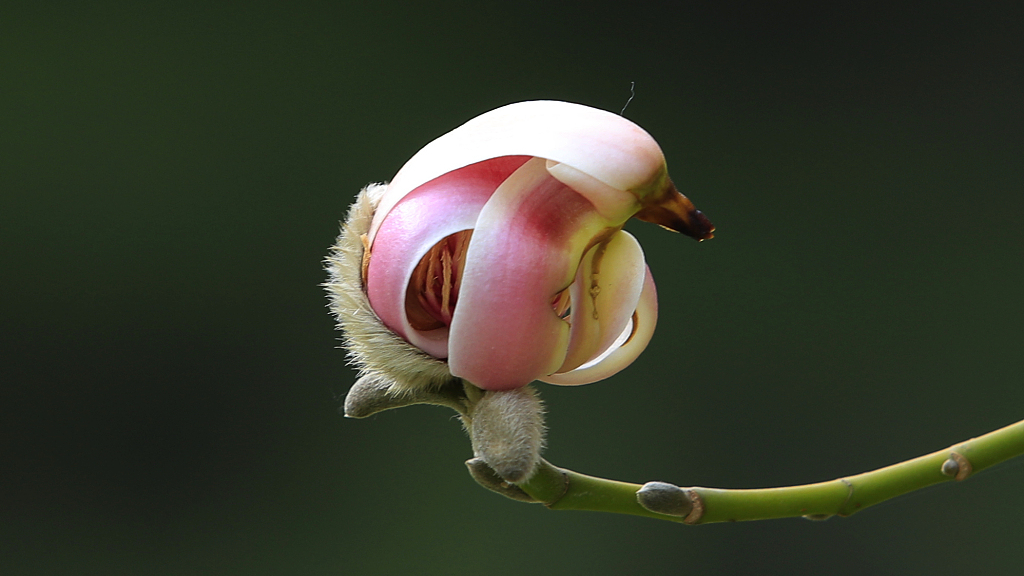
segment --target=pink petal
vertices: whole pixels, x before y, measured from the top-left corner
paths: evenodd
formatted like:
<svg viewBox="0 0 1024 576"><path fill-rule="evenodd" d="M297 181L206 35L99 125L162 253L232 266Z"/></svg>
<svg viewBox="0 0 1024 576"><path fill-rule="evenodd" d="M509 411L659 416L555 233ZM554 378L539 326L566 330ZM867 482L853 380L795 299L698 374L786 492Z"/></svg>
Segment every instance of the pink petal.
<svg viewBox="0 0 1024 576"><path fill-rule="evenodd" d="M619 226L640 209L640 202L634 194L614 188L587 174L566 164L548 160L545 165L549 173L558 180L586 198L593 204L598 213L612 224Z"/></svg>
<svg viewBox="0 0 1024 576"><path fill-rule="evenodd" d="M401 168L389 185L372 223L369 236L372 243L378 228L391 209L407 194L421 185L453 170L491 158L513 155L526 155L548 159L573 169L610 188L624 193L663 184L667 177L664 157L659 146L645 130L619 115L577 104L553 101L531 101L511 104L483 114L433 141L418 152ZM632 212L623 216L622 221L631 216Z"/></svg>
<svg viewBox="0 0 1024 576"><path fill-rule="evenodd" d="M386 326L420 349L435 357L444 358L448 355L448 327L427 331L418 331L410 325L405 304L410 277L417 264L431 247L450 234L473 228L480 212L498 185L529 158L520 156L499 158L471 165L439 177L421 186L403 199L393 210L378 232L378 237L372 248L367 275L367 295L374 310Z"/></svg>
<svg viewBox="0 0 1024 576"><path fill-rule="evenodd" d="M657 318L657 299L655 283L648 267L645 272L644 285L633 320L626 328L615 343L599 357L569 372L547 376L538 379L548 383L560 385L579 385L591 383L610 377L631 364L646 347L653 335Z"/></svg>
<svg viewBox="0 0 1024 576"><path fill-rule="evenodd" d="M536 158L527 162L500 186L481 211L468 249L459 298L450 328L449 365L451 373L487 390L502 390L520 387L540 377L558 370L565 358L570 336L569 325L556 315L552 307L552 299L573 281L581 256L606 225L587 200L549 175L543 159Z"/></svg>

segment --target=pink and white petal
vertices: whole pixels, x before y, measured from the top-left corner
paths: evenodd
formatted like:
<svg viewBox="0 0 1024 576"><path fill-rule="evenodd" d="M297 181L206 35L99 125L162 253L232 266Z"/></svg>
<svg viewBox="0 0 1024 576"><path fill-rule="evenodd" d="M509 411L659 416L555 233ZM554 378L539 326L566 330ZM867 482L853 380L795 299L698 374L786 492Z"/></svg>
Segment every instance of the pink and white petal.
<svg viewBox="0 0 1024 576"><path fill-rule="evenodd" d="M379 231L377 240L372 249L367 274L367 294L373 309L386 326L426 353L439 358L448 357L448 327L426 331L416 330L409 322L406 305L406 295L413 270L431 247L450 234L473 228L481 210L495 190L514 170L527 161L529 157L506 157L471 165L444 175L419 187L399 203Z"/></svg>
<svg viewBox="0 0 1024 576"><path fill-rule="evenodd" d="M546 167L548 171L552 176L589 200L601 216L608 220L611 225L621 225L640 209L641 205L638 199L635 195L616 189L585 173L564 163L547 160Z"/></svg>
<svg viewBox="0 0 1024 576"><path fill-rule="evenodd" d="M634 237L621 229L615 233L607 240L591 248L583 258L571 290L570 341L567 356L557 372L567 372L593 360L613 344L630 322L643 289L646 267L642 249Z"/></svg>
<svg viewBox="0 0 1024 576"><path fill-rule="evenodd" d="M614 344L599 357L571 371L539 378L543 382L566 386L589 384L610 377L630 365L646 347L653 335L657 319L657 300L655 284L648 268L645 274L644 287L632 322L626 328Z"/></svg>
<svg viewBox="0 0 1024 576"><path fill-rule="evenodd" d="M569 343L569 326L552 310L552 299L573 281L581 257L591 240L603 229L604 223L588 201L549 175L542 159L533 158L510 176L495 192L480 213L467 252L458 301L450 328L448 361L451 373L487 390L503 390L521 387L542 376L554 372L562 365Z"/></svg>
<svg viewBox="0 0 1024 576"><path fill-rule="evenodd" d="M389 185L371 224L369 238L372 244L380 224L394 206L406 195L419 186L448 172L486 159L512 155L526 155L549 159L575 169L614 189L624 192L648 187L668 180L664 157L656 141L643 129L619 115L577 104L553 101L530 101L511 104L480 115L430 143L414 155L399 171Z"/></svg>

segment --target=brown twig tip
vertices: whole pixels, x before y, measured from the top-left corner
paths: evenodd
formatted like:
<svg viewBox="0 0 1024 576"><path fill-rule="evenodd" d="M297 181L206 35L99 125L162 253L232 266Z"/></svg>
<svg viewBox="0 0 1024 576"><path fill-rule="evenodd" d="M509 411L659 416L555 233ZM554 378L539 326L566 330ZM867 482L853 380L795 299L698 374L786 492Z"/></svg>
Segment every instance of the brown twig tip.
<svg viewBox="0 0 1024 576"><path fill-rule="evenodd" d="M686 517L693 511L693 503L686 491L672 484L663 482L647 482L636 494L638 503L649 511L679 517Z"/></svg>
<svg viewBox="0 0 1024 576"><path fill-rule="evenodd" d="M656 224L670 230L684 234L700 241L712 238L715 227L705 215L693 205L687 197L678 191L669 179L662 191L647 198L642 207L635 215L637 219Z"/></svg>
<svg viewBox="0 0 1024 576"><path fill-rule="evenodd" d="M949 458L942 463L941 470L942 474L952 478L957 481L961 481L967 478L973 471L973 466L967 458L956 452L951 452Z"/></svg>

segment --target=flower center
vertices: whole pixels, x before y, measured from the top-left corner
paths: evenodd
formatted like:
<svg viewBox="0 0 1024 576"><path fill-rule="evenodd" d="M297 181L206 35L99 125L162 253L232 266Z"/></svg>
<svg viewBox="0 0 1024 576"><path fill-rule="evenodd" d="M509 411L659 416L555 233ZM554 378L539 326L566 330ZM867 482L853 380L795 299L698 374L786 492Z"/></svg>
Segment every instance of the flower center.
<svg viewBox="0 0 1024 576"><path fill-rule="evenodd" d="M406 295L406 310L410 326L419 331L428 331L450 326L457 301L465 263L465 257L472 234L472 230L464 230L447 236L432 247L421 259L412 273ZM569 286L552 298L551 306L557 316L568 323L570 318L572 301Z"/></svg>
<svg viewBox="0 0 1024 576"><path fill-rule="evenodd" d="M411 326L420 331L427 331L441 328L450 325L458 297L465 261L465 256L473 230L464 230L447 236L432 247L422 258L412 273L406 296L407 315Z"/></svg>

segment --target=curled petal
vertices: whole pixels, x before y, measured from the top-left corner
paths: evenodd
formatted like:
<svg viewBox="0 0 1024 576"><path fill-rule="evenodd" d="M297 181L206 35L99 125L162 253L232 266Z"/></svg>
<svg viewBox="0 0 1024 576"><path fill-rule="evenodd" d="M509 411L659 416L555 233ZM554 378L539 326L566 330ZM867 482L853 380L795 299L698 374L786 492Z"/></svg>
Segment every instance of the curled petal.
<svg viewBox="0 0 1024 576"><path fill-rule="evenodd" d="M585 173L564 163L547 160L546 167L549 173L558 180L586 198L593 204L596 211L610 223L619 225L639 209L640 205L637 199L633 194L616 189Z"/></svg>
<svg viewBox="0 0 1024 576"><path fill-rule="evenodd" d="M629 325L644 285L645 267L642 249L633 236L623 231L618 231L607 240L592 247L583 258L571 290L570 340L568 354L558 372L567 372L591 361L608 349Z"/></svg>
<svg viewBox="0 0 1024 576"><path fill-rule="evenodd" d="M604 222L586 199L549 175L543 159L536 158L529 161L502 183L480 213L467 253L458 302L450 325L449 364L452 373L490 391L522 387L537 378L557 371L565 359L570 337L569 325L552 310L552 300L573 282L581 255L605 227Z"/></svg>
<svg viewBox="0 0 1024 576"><path fill-rule="evenodd" d="M597 358L569 372L538 378L544 382L560 385L580 385L595 382L609 377L622 370L634 361L648 344L653 334L657 318L657 298L655 285L649 268L645 271L644 285L636 310L630 323L611 346Z"/></svg>
<svg viewBox="0 0 1024 576"><path fill-rule="evenodd" d="M418 263L435 244L453 233L474 228L481 209L501 182L528 158L522 157L505 157L475 164L447 174L420 187L395 208L379 232L367 269L367 295L375 312L386 325L415 346L437 358L447 357L448 327L426 331L415 329L410 322L406 302L410 278Z"/></svg>
<svg viewBox="0 0 1024 576"><path fill-rule="evenodd" d="M369 236L371 244L383 220L400 200L416 188L446 173L483 160L512 155L524 155L542 158L566 165L613 189L638 194L645 190L664 187L668 180L664 157L656 141L643 129L619 115L576 104L552 101L530 101L507 105L479 116L425 146L402 167L391 182L371 225ZM635 210L621 217L623 221L632 215Z"/></svg>

